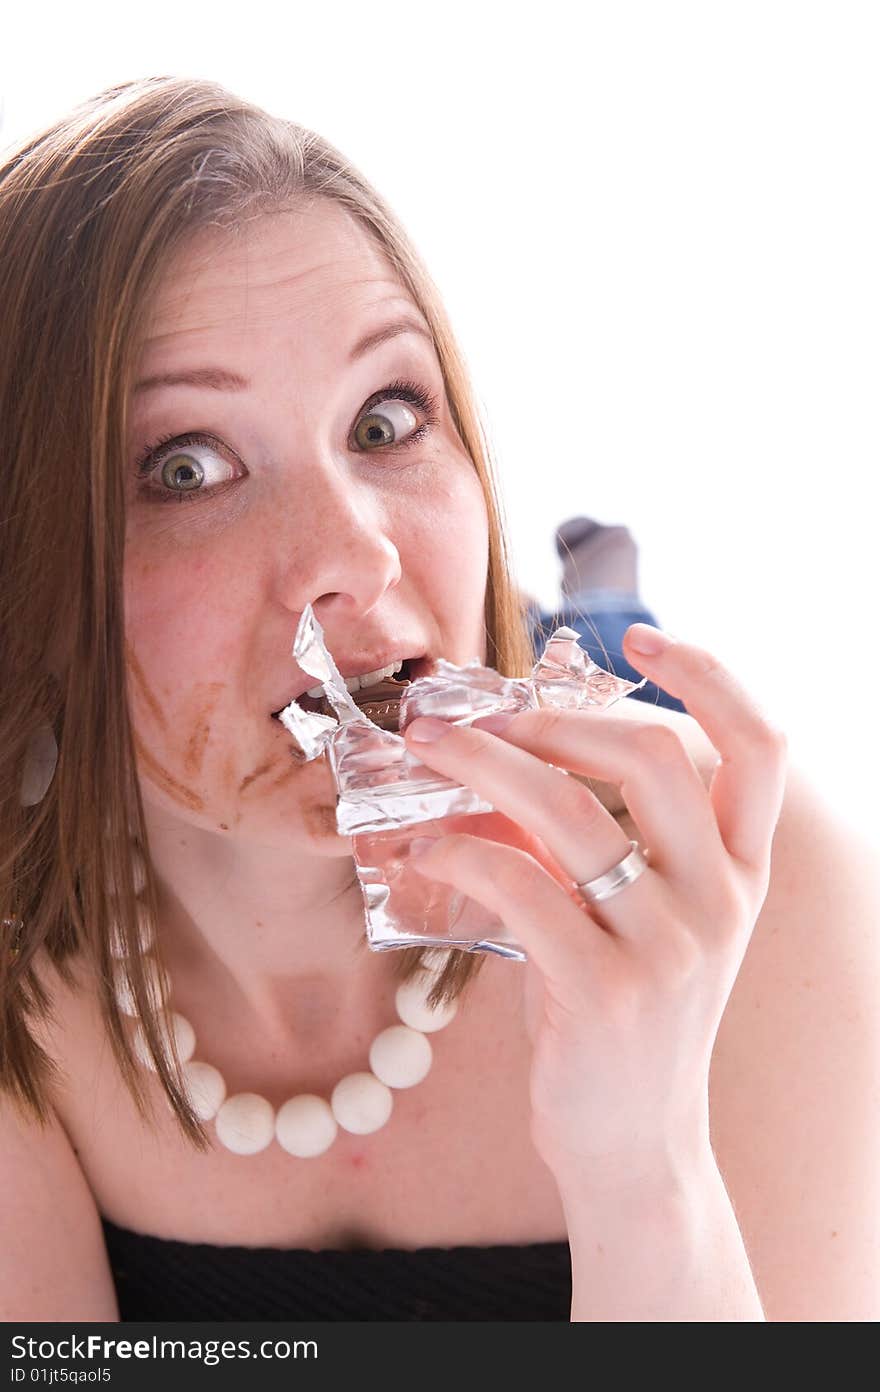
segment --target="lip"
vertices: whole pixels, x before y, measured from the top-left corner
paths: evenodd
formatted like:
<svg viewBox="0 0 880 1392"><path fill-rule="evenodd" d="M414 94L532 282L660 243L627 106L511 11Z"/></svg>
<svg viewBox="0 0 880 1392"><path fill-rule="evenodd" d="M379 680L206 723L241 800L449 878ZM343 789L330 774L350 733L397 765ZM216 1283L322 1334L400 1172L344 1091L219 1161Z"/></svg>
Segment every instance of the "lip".
<svg viewBox="0 0 880 1392"><path fill-rule="evenodd" d="M393 664L400 659L409 663L411 680L429 673L433 666L433 657L415 647L408 650L402 645L388 652L354 659L344 659L335 663L343 678L378 670ZM307 692L309 688L318 684L315 678L303 674L293 680L281 704L269 712L274 718L293 701L297 701Z"/></svg>

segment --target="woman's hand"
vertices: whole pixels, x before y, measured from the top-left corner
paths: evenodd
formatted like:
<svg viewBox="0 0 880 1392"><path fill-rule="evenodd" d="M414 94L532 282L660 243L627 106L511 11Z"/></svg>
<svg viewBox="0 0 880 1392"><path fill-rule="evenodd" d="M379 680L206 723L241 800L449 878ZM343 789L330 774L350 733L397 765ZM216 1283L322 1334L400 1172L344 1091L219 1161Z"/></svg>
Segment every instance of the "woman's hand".
<svg viewBox="0 0 880 1392"><path fill-rule="evenodd" d="M643 1174L675 1155L709 1154L708 1073L717 1029L769 885L772 837L782 807L787 759L785 736L762 716L751 697L710 653L637 623L625 635L626 656L633 666L685 703L720 755L708 791L677 734L666 726L615 717L612 709L526 711L509 718L503 733L418 719L405 732L406 745L419 760L474 790L539 841L549 857L468 834L448 835L411 862L414 869L461 890L497 914L527 953L529 1030L533 1044L530 1090L532 1142L558 1181L621 1178ZM589 789L563 769L619 785L650 863L646 871L605 901L588 904L575 886L604 874L631 850L627 835ZM645 656L634 645L645 632L664 640L659 654ZM417 739L424 726L441 726L442 736L426 744Z"/></svg>

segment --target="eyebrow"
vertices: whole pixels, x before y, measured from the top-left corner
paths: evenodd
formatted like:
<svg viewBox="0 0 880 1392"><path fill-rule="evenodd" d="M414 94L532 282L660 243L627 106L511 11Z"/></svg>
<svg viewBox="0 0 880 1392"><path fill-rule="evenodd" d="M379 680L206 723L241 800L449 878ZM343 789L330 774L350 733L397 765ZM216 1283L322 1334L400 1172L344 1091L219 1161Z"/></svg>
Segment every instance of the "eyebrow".
<svg viewBox="0 0 880 1392"><path fill-rule="evenodd" d="M408 317L394 320L375 330L371 331L361 338L351 351L349 357L349 362L354 362L371 350L392 338L402 334L412 332L424 337L434 347L433 336L425 326Z"/></svg>
<svg viewBox="0 0 880 1392"><path fill-rule="evenodd" d="M159 373L141 380L134 386L135 393L142 393L164 387L187 386L225 392L246 390L251 384L238 374L219 367L203 367L177 372ZM434 347L433 337L428 329L411 318L403 318L392 321L369 332L356 343L349 355L349 362L353 363L375 348L395 337L407 333L414 333L422 336Z"/></svg>

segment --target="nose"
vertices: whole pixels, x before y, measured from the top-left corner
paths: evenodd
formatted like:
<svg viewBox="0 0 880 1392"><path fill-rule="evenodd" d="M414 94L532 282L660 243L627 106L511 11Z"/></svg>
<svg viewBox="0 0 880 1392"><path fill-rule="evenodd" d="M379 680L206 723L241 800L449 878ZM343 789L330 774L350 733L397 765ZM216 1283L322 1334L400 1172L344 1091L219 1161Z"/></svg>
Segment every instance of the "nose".
<svg viewBox="0 0 880 1392"><path fill-rule="evenodd" d="M337 619L340 625L370 611L400 581L402 570L399 552L387 532L387 515L372 490L364 488L343 471L328 469L303 489L291 513L295 525L287 531L287 542L281 570L281 601L294 613L300 613L309 602L321 624Z"/></svg>

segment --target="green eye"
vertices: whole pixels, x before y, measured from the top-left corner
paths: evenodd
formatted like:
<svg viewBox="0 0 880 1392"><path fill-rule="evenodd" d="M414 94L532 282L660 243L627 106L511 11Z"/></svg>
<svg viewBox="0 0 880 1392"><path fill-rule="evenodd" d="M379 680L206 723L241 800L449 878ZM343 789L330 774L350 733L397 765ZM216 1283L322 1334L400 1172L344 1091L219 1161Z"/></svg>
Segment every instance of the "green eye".
<svg viewBox="0 0 880 1392"><path fill-rule="evenodd" d="M168 488L181 491L194 491L200 489L204 483L205 473L200 461L190 453L175 453L164 462L161 469L161 480Z"/></svg>
<svg viewBox="0 0 880 1392"><path fill-rule="evenodd" d="M418 423L415 414L405 403L398 401L382 403L382 411L374 409L360 419L355 429L354 437L359 447L366 450L386 447L401 443L400 434L414 430Z"/></svg>

